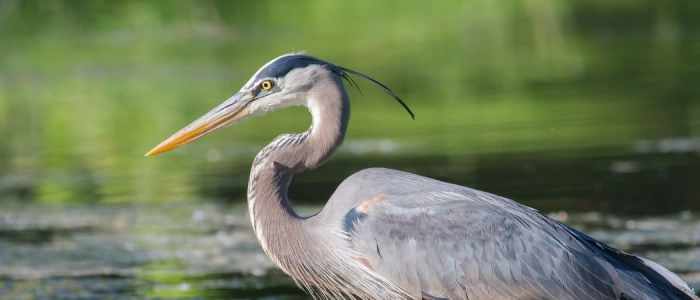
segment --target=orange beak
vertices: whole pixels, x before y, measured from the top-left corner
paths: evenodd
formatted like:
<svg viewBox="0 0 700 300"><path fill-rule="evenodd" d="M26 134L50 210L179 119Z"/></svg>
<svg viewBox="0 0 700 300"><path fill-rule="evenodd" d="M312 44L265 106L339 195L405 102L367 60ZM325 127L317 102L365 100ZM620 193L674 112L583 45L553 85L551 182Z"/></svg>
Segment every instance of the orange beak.
<svg viewBox="0 0 700 300"><path fill-rule="evenodd" d="M246 99L245 94L238 93L233 96L206 114L172 135L149 151L144 156L153 156L170 151L178 147L189 143L219 128L224 127L244 118L249 115L246 104L250 101Z"/></svg>

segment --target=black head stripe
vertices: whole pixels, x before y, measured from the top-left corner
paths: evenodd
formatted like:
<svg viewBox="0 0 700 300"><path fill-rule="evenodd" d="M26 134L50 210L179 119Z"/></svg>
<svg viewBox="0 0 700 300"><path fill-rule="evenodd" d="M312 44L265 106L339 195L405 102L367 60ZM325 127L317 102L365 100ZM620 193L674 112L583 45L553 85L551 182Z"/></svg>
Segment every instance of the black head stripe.
<svg viewBox="0 0 700 300"><path fill-rule="evenodd" d="M314 64L326 64L325 62L309 56L301 54L295 54L281 57L260 71L256 77L256 81L263 78L280 78L285 76L289 72L294 69L301 68Z"/></svg>
<svg viewBox="0 0 700 300"><path fill-rule="evenodd" d="M259 71L253 82L257 82L262 79L267 78L280 78L285 76L292 70L306 67L310 65L323 65L327 66L329 70L346 79L352 85L357 85L348 74L356 75L369 81L378 86L395 99L409 114L415 120L415 115L403 100L391 90L388 86L365 74L346 68L332 64L304 54L293 54L280 57Z"/></svg>

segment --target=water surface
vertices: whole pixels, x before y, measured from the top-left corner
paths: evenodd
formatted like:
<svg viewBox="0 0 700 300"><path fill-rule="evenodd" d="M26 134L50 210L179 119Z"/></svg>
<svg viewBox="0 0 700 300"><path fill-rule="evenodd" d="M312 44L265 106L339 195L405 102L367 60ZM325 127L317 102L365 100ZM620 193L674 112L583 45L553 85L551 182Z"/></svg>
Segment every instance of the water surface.
<svg viewBox="0 0 700 300"><path fill-rule="evenodd" d="M0 219L0 298L5 299L297 299L306 299L303 293L264 256L255 239L247 219L247 211L244 206L202 205L175 203L167 205L80 205L60 209L48 206L35 206L3 205ZM687 212L651 217L626 217L597 213L577 213L555 212L551 216L588 232L595 237L625 250L646 256L677 272L696 288L700 287L700 216ZM314 211L317 207L302 207L303 212Z"/></svg>

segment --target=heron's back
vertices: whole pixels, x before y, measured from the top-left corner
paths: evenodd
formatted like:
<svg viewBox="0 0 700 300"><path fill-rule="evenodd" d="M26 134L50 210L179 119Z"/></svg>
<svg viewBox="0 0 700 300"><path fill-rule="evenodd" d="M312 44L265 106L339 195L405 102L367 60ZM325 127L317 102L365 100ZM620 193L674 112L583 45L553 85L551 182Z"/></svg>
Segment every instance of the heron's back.
<svg viewBox="0 0 700 300"><path fill-rule="evenodd" d="M535 210L502 197L408 173L387 169L367 169L354 174L341 184L319 216L329 227L335 227L348 233L347 243L359 256L354 257L373 272L400 286L413 296L431 299L693 299L686 284L676 276L659 265L612 248L576 230L542 215Z"/></svg>

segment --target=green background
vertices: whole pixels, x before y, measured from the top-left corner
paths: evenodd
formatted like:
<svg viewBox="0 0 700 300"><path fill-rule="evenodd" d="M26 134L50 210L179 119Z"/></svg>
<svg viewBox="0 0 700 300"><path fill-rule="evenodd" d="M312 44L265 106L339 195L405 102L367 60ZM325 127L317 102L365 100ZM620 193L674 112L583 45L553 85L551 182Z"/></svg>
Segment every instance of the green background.
<svg viewBox="0 0 700 300"><path fill-rule="evenodd" d="M142 154L161 140L235 92L260 65L283 53L302 50L327 60L371 74L389 85L413 107L418 117L413 122L394 102L366 83L361 83L363 93L352 90L352 120L347 143L340 155L364 168L365 156L374 156L373 166L396 157L428 157L422 166L400 163L389 164L439 177L442 166L462 169L461 173L442 176L464 184L474 181L474 166L496 153L510 159L524 153L537 160L563 155L572 158L634 153L638 143L677 137L696 144L700 129L700 104L697 87L700 35L697 1L504 1L476 0L421 2L389 1L49 1L3 1L0 5L0 187L0 197L54 203L79 202L141 202L238 198L246 182L248 165L257 150L278 133L305 130L310 118L300 109L272 114L209 136L188 147L155 159L143 159ZM349 174L330 171L322 174L337 181ZM691 158L697 162L697 148L690 148Z"/></svg>

